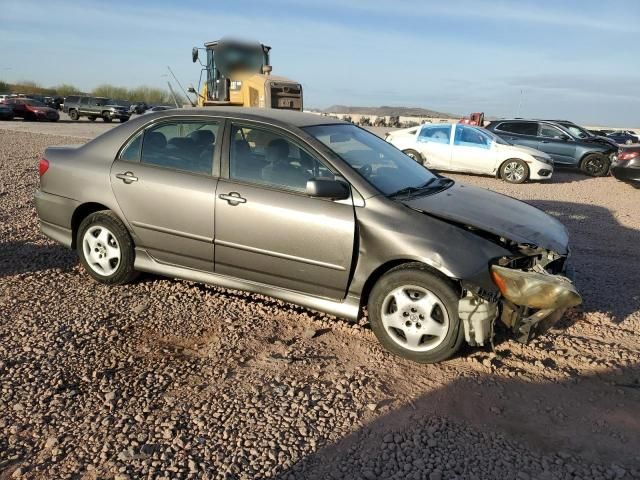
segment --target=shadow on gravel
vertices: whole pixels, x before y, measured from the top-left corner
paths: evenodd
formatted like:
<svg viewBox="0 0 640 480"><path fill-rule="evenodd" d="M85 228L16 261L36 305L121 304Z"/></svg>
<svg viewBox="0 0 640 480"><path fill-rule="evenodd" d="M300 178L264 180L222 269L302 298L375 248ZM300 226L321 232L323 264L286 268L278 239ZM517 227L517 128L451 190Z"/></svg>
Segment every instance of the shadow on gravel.
<svg viewBox="0 0 640 480"><path fill-rule="evenodd" d="M615 323L622 323L631 315L640 311L640 240L640 230L629 228L620 223L613 212L603 207L585 204L542 200L528 200L527 203L543 210L561 221L569 231L571 246L571 255L570 262L575 270L576 284L584 299L583 310L589 312L603 312L609 314Z"/></svg>
<svg viewBox="0 0 640 480"><path fill-rule="evenodd" d="M2 252L0 259L0 278L13 275L25 273L33 273L45 270L55 269L70 270L77 262L77 258L74 251L68 249L60 245L52 243L42 244L38 244L26 241L0 243L0 252Z"/></svg>
<svg viewBox="0 0 640 480"><path fill-rule="evenodd" d="M415 460L426 463L427 472L436 468L444 470L441 478L516 478L517 471L510 463L516 459L521 460L523 451L530 450L534 461L523 460L532 478L543 478L540 455L559 455L550 460L549 470L561 470L571 478L569 464L585 467L591 463L623 465L628 473L615 478L637 478L628 470L640 469L640 418L637 413L640 402L640 366L634 366L580 376L574 375L563 382L534 383L525 379L509 379L490 374L477 378L461 378L407 404L404 398L396 401L405 404L379 417L370 424L305 458L276 478L282 479L293 478L317 479L339 478L429 478L428 474L415 475ZM467 460L451 466L442 456L442 449L449 449L447 454ZM515 450L508 448L491 432L522 445L521 449ZM446 419L447 425L433 431L435 417ZM493 462L488 469L483 454L493 457ZM402 477L392 476L392 472L399 473L409 464ZM385 469L389 461L397 463L395 468ZM500 453L491 453L490 449L500 448ZM465 425L470 425L477 433L470 432ZM349 473L340 473L345 466ZM398 459L400 451L406 457Z"/></svg>

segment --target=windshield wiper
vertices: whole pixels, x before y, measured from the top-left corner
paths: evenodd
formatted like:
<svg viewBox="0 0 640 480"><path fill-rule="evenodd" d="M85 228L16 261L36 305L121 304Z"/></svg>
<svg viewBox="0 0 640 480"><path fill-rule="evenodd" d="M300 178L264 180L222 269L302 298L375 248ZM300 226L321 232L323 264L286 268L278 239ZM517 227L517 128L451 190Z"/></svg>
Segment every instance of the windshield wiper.
<svg viewBox="0 0 640 480"><path fill-rule="evenodd" d="M445 177L433 177L423 184L424 185L416 186L405 187L397 191L387 195L388 198L394 198L405 195L409 198L414 194L419 193L423 193L430 190L434 188L440 189L448 186L453 183L453 180ZM432 185L437 181L437 185Z"/></svg>

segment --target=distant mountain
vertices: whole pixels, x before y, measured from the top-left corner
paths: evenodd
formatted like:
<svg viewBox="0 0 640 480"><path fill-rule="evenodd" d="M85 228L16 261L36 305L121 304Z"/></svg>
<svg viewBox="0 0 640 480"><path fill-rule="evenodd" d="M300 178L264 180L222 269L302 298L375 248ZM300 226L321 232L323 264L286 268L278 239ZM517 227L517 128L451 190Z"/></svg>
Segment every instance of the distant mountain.
<svg viewBox="0 0 640 480"><path fill-rule="evenodd" d="M327 113L350 114L355 114L377 116L408 116L425 117L448 118L460 118L460 115L455 115L448 113L435 111L423 108L413 107L382 106L378 107L367 107L338 105L333 105L321 111Z"/></svg>

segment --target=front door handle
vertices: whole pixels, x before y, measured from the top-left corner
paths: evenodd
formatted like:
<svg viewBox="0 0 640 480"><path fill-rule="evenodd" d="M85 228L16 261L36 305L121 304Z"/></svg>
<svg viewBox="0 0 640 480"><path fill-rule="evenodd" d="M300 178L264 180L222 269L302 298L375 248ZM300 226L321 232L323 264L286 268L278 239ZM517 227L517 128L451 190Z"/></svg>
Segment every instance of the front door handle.
<svg viewBox="0 0 640 480"><path fill-rule="evenodd" d="M227 201L230 205L235 206L242 203L246 203L247 200L245 198L241 197L239 193L235 192L231 192L228 194L220 194L219 197L221 199Z"/></svg>
<svg viewBox="0 0 640 480"><path fill-rule="evenodd" d="M129 184L133 182L138 181L138 178L133 174L134 173L129 171L124 173L119 173L115 175L118 179L122 180L125 184Z"/></svg>
<svg viewBox="0 0 640 480"><path fill-rule="evenodd" d="M550 143L550 141L546 140L542 140L541 143L546 144Z"/></svg>

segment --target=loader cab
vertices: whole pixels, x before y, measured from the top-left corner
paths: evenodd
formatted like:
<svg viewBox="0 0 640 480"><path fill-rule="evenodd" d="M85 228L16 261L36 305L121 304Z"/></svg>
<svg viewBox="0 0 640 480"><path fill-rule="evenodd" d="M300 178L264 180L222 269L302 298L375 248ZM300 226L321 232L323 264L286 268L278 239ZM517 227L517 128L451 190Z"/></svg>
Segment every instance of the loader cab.
<svg viewBox="0 0 640 480"><path fill-rule="evenodd" d="M270 73L269 54L271 47L258 43L227 41L222 40L205 43L206 57L206 72L207 100L221 102L229 102L231 90L240 90L242 78L252 74L260 75ZM198 60L198 49L194 48L193 53L193 62Z"/></svg>
<svg viewBox="0 0 640 480"><path fill-rule="evenodd" d="M248 42L229 40L220 40L206 43L203 49L193 48L192 53L192 61L199 61L199 50L206 51L206 65L201 61L207 77L200 92L198 102L199 106L230 105L252 107L302 110L302 86L298 83L282 77L271 76L270 53L271 47L257 42Z"/></svg>

